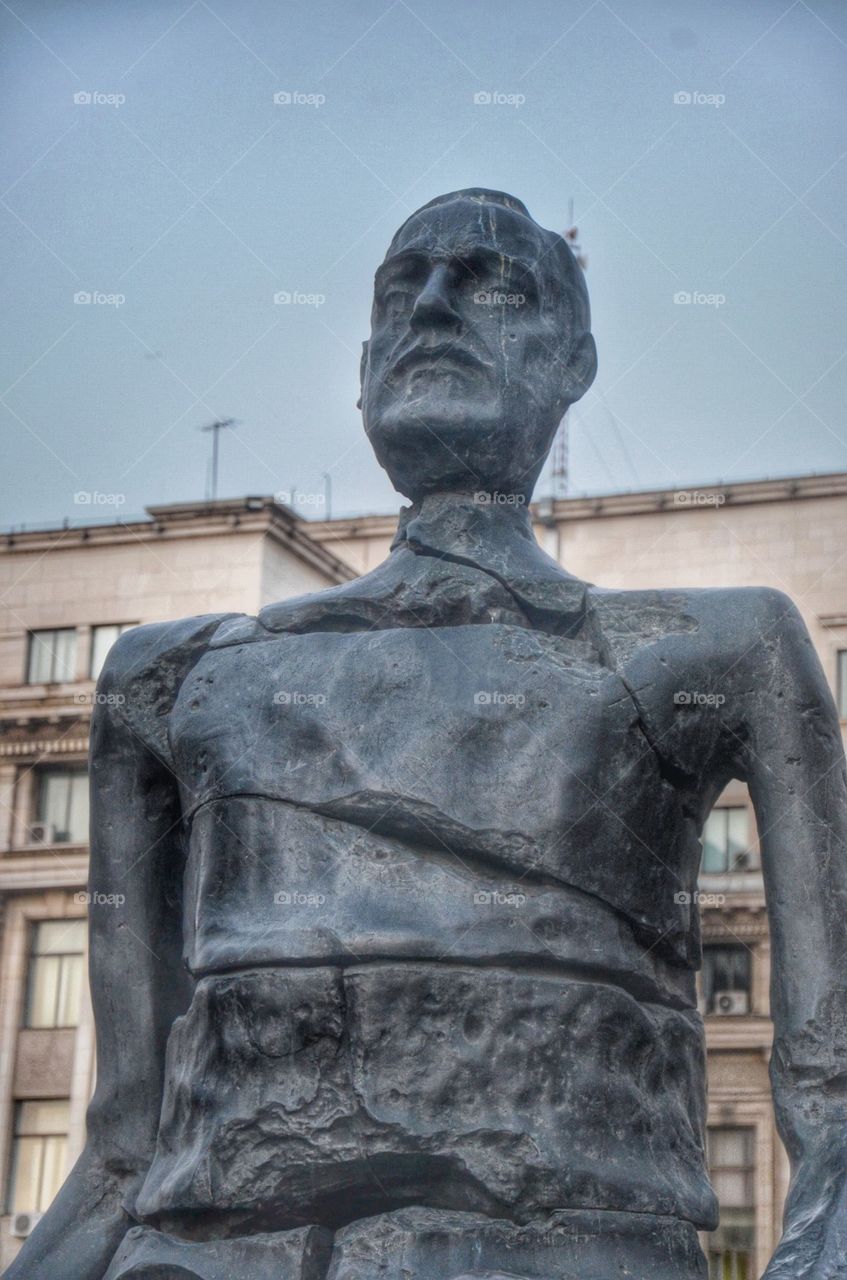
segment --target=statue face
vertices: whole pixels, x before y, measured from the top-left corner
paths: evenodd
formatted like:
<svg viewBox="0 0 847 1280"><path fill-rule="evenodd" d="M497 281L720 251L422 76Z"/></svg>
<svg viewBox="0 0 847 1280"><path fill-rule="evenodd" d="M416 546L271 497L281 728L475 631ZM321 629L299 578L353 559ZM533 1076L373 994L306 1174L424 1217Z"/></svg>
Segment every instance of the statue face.
<svg viewBox="0 0 847 1280"><path fill-rule="evenodd" d="M565 292L574 286L564 276L555 239L516 209L460 195L456 199L419 212L400 230L376 276L371 337L363 357L362 402L365 427L379 460L401 492L416 500L426 492L447 489L492 490L529 496L566 407L582 393L578 363L584 359L584 341L575 353ZM593 377L594 347L588 334L589 342Z"/></svg>

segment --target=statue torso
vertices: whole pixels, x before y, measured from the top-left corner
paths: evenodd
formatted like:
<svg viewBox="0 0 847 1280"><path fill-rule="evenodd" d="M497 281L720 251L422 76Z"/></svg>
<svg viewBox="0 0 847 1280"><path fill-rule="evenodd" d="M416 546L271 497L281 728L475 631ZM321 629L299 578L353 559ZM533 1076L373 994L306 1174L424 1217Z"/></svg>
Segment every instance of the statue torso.
<svg viewBox="0 0 847 1280"><path fill-rule="evenodd" d="M714 739L714 717L677 724L672 700L681 669L643 654L657 636L671 636L678 660L699 628L671 596L605 597L569 582L561 609L525 606L474 566L426 563L409 596L407 551L381 575L250 619L226 619L169 694L168 747L180 788L185 830L184 932L187 964L197 979L195 1000L171 1035L158 1149L136 1211L157 1221L208 1210L262 1227L321 1220L335 1202L340 1161L358 1215L416 1201L420 1161L441 1170L446 1206L512 1213L520 1220L564 1206L668 1213L708 1226L715 1208L703 1163L704 1051L693 986L699 948L693 893L700 853L696 801ZM541 1055L553 1065L543 1094L527 1089Z"/></svg>

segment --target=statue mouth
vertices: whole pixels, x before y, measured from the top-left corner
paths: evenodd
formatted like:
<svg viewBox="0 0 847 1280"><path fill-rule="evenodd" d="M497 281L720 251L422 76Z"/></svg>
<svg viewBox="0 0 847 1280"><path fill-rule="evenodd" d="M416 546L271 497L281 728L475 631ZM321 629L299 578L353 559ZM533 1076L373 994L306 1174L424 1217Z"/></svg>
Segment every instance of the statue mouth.
<svg viewBox="0 0 847 1280"><path fill-rule="evenodd" d="M399 378L408 375L410 379L416 374L435 375L448 375L459 374L465 376L474 373L478 374L486 372L490 366L479 357L453 343L440 343L435 345L417 345L398 358L387 374L389 379Z"/></svg>

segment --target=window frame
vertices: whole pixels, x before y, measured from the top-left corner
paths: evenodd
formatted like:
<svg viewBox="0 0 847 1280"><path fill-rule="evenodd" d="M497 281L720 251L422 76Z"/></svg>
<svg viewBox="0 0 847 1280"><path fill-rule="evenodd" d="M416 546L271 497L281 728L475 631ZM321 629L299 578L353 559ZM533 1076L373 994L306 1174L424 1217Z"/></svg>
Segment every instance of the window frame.
<svg viewBox="0 0 847 1280"><path fill-rule="evenodd" d="M125 632L139 626L139 622L104 622L91 625L90 630L89 648L87 670L89 679L96 680L101 672L106 657L112 646ZM95 670L95 664L97 640L97 633L106 630L116 629L116 636L102 657L99 665Z"/></svg>
<svg viewBox="0 0 847 1280"><path fill-rule="evenodd" d="M748 1017L753 1013L753 964L754 956L752 948L741 942L732 942L718 941L705 943L702 950L701 987L704 1012L706 1016L732 1016L720 1012L714 1005L716 991L736 991L746 993L748 1001ZM723 986L719 988L714 984L708 989L706 982L707 967L710 971L710 977L714 980L713 958L716 952L732 953L743 958L744 978L742 985ZM710 956L709 966L705 959Z"/></svg>
<svg viewBox="0 0 847 1280"><path fill-rule="evenodd" d="M76 677L76 668L78 635L76 627L53 627L51 628L35 628L27 631L27 647L24 683L28 685L72 683ZM57 675L57 651L54 645L50 646L51 661L49 674L46 678L42 676L34 676L33 671L34 656L39 652L39 645L45 645L44 637L66 635L72 637L70 648L70 662L66 666L64 674Z"/></svg>
<svg viewBox="0 0 847 1280"><path fill-rule="evenodd" d="M715 1174L727 1173L741 1176L744 1180L744 1205L725 1205L719 1200L721 1223L715 1232L709 1233L707 1252L709 1280L755 1280L756 1268L758 1220L756 1191L757 1159L756 1153L757 1129L755 1125L742 1123L720 1123L707 1125L707 1154L710 1180L715 1184ZM713 1156L715 1134L743 1134L744 1156L743 1164L717 1163ZM749 1242L742 1246L732 1239L732 1232L749 1231ZM740 1218L749 1218L749 1222L726 1223L725 1216ZM728 1237L723 1234L728 1229Z"/></svg>
<svg viewBox="0 0 847 1280"><path fill-rule="evenodd" d="M82 950L54 951L38 951L37 946L40 926L44 924L85 924L85 917L73 916L69 917L49 917L29 920L25 965L23 998L19 1024L21 1030L75 1030L80 1026L83 996L82 985L85 978L86 936L83 928ZM55 960L59 962L56 966L55 988L53 995L53 1022L32 1022L32 1007L38 972L38 960L47 961ZM76 979L79 994L75 1021L68 1022L58 1020L68 982L69 961L77 961L80 971Z"/></svg>
<svg viewBox="0 0 847 1280"><path fill-rule="evenodd" d="M760 862L755 841L750 841L750 813L748 804L718 804L711 810L704 823L701 835L701 875L731 875L760 870ZM718 817L725 818L723 846L713 846L720 849L723 865L719 868L707 867L707 841L706 834L709 822ZM731 823L733 814L742 815L745 829L744 849L733 852L731 841ZM740 858L747 860L748 866L737 865Z"/></svg>
<svg viewBox="0 0 847 1280"><path fill-rule="evenodd" d="M65 808L65 826L56 828L61 835L57 834L51 842L57 844L79 845L88 843L90 810L89 805L89 770L84 762L64 763L51 762L38 765L34 770L34 793L32 799L32 817L29 825L36 823L50 823L45 806L46 785L50 777L69 777L68 793ZM74 798L74 781L83 778L82 787L86 794L84 831L75 836L72 831L71 822Z"/></svg>
<svg viewBox="0 0 847 1280"><path fill-rule="evenodd" d="M839 717L842 721L847 720L847 648L838 648L836 652L836 700Z"/></svg>
<svg viewBox="0 0 847 1280"><path fill-rule="evenodd" d="M71 1113L71 1098L50 1098L18 1099L14 1100L5 1208L9 1214L46 1212L67 1177ZM66 1107L66 1118L64 1130L55 1132L33 1133L20 1132L21 1119L28 1104L64 1103ZM14 1204L20 1167L23 1143L37 1144L38 1156L38 1204L16 1209ZM61 1175L49 1201L45 1203L45 1190L44 1181L47 1165L45 1158L48 1148L48 1143L62 1141L62 1154Z"/></svg>

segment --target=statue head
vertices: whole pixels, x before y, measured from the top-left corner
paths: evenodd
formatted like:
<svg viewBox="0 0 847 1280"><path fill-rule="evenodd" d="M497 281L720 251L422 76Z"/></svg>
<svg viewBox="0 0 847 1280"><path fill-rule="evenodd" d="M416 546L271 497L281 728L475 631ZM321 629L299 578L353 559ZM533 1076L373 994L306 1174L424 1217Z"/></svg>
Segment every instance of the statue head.
<svg viewBox="0 0 847 1280"><path fill-rule="evenodd" d="M482 489L530 496L565 411L589 388L596 370L596 351L590 331L589 301L583 274L563 236L540 227L519 200L500 192L474 188L453 192L430 201L404 222L393 238L375 279L370 340L363 345L361 403L365 428L379 460L400 492L416 501L429 492Z"/></svg>

